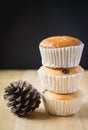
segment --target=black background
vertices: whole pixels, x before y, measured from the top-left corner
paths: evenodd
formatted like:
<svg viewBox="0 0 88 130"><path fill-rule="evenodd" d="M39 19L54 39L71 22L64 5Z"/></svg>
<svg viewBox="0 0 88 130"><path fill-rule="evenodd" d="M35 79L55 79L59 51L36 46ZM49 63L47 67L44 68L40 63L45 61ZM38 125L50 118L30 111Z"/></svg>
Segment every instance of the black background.
<svg viewBox="0 0 88 130"><path fill-rule="evenodd" d="M85 45L80 64L84 69L88 69L88 6L87 2L83 1L78 2L69 0L67 1L57 0L37 0L33 1L33 0L29 2L24 1L18 2L12 1L12 3L7 1L6 3L5 0L2 4L1 2L0 13L0 69L36 69L40 67L41 65L41 59L38 46L41 40L49 36L60 35L67 35L74 36L80 39Z"/></svg>

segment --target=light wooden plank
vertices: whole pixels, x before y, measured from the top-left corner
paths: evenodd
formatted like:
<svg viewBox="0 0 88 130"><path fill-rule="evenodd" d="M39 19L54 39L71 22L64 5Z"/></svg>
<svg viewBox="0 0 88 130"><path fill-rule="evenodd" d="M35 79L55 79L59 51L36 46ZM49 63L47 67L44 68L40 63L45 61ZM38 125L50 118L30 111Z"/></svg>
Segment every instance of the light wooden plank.
<svg viewBox="0 0 88 130"><path fill-rule="evenodd" d="M10 112L9 108L6 106L6 102L3 98L4 89L10 82L15 81L20 79L27 80L32 84L40 91L42 91L42 88L38 78L37 71L35 70L0 70L0 130L20 130L18 129L25 130L45 130L65 130L88 130L88 86L88 71L85 71L83 76L81 80L80 88L83 92L84 94L83 103L81 107L80 112L73 116L67 117L52 116L47 114L45 111L43 104L42 102L40 106L35 112L34 112L29 116L28 114L28 116L24 118L20 118L15 116L11 113Z"/></svg>

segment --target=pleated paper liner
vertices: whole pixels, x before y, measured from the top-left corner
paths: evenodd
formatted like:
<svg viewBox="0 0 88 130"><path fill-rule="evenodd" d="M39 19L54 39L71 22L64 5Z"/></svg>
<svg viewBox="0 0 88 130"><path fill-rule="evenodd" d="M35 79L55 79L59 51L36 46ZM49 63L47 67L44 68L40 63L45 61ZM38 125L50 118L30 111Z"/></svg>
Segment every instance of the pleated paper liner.
<svg viewBox="0 0 88 130"><path fill-rule="evenodd" d="M82 96L75 98L71 100L57 100L50 97L48 97L44 95L43 94L42 98L45 108L46 112L52 115L65 116L69 116L75 114L80 111L80 109L82 102Z"/></svg>
<svg viewBox="0 0 88 130"><path fill-rule="evenodd" d="M65 76L56 76L52 75L44 74L38 71L38 75L42 86L43 88L57 93L61 93L65 94L68 93L72 93L78 90L80 85L80 83L82 76L83 72L78 73L71 75L66 76L68 75Z"/></svg>
<svg viewBox="0 0 88 130"><path fill-rule="evenodd" d="M44 48L40 47L39 50L40 48L40 52L42 60L42 64L45 66L51 67L54 68L67 68L74 67L79 65L83 49L84 45L82 42L80 45L68 47L58 48Z"/></svg>

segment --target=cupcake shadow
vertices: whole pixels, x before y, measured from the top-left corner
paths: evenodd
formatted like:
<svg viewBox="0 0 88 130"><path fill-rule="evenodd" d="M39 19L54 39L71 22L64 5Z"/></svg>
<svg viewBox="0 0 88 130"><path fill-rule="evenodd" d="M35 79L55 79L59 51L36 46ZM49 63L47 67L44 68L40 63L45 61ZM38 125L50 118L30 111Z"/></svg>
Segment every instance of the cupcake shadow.
<svg viewBox="0 0 88 130"><path fill-rule="evenodd" d="M53 118L53 116L48 114L44 111L43 112L41 111L34 111L33 113L29 114L24 118L29 119L37 120L35 119L40 120L50 120L56 118L58 118L54 116Z"/></svg>
<svg viewBox="0 0 88 130"><path fill-rule="evenodd" d="M57 117L62 118L88 118L88 103L84 103L84 105L83 103L79 112L75 114L67 116L57 116L47 113L46 112L41 110L37 110L32 113L27 115L25 118L31 120L29 119L33 120L37 120L35 119L40 120L53 120L59 118Z"/></svg>
<svg viewBox="0 0 88 130"><path fill-rule="evenodd" d="M80 118L88 118L88 103L84 103L83 105L82 103L81 109L79 115Z"/></svg>

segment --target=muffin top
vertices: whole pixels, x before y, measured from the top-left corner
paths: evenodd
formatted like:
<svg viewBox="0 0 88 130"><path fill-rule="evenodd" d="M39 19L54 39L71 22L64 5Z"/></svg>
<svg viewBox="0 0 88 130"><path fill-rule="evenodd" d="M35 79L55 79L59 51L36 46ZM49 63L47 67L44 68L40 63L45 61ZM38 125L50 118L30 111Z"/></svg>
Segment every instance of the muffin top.
<svg viewBox="0 0 88 130"><path fill-rule="evenodd" d="M81 91L79 90L73 93L67 94L60 94L49 91L45 91L44 95L49 98L55 98L57 100L72 100L72 99L81 97L83 95Z"/></svg>
<svg viewBox="0 0 88 130"><path fill-rule="evenodd" d="M85 70L80 66L79 66L72 68L53 68L42 66L41 66L38 71L39 73L47 75L61 76L66 76L73 75L74 74L83 72Z"/></svg>
<svg viewBox="0 0 88 130"><path fill-rule="evenodd" d="M72 46L76 46L81 44L82 42L77 38L70 36L52 36L54 37L49 37L45 39L40 42L39 47L46 48L59 48Z"/></svg>

